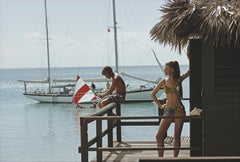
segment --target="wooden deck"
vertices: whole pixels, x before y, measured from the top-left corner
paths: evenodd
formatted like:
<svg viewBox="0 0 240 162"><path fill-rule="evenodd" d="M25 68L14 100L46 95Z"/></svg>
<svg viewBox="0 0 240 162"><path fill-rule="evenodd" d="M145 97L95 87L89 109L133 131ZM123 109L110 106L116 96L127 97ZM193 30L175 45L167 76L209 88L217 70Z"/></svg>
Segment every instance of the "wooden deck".
<svg viewBox="0 0 240 162"><path fill-rule="evenodd" d="M156 144L156 142L124 142L118 143L120 142L114 142L114 147L118 147L123 148L123 150L119 151L103 151L103 161L108 162L133 162L137 162L141 159L157 159L158 157L157 151L155 150L143 150L139 149L135 150L124 150L125 147L126 148L150 148L157 147ZM180 140L182 141L181 147L189 147L190 143L189 142L189 137L184 137ZM166 148L170 148L173 147L173 139L172 137L168 137L165 141L166 142L165 145ZM190 157L190 150L180 150L179 157ZM173 157L173 150L165 150L164 153L164 157ZM92 162L96 162L97 161L96 158L92 160Z"/></svg>
<svg viewBox="0 0 240 162"><path fill-rule="evenodd" d="M148 162L152 161L173 162L177 161L180 162L185 162L189 161L193 162L226 162L240 162L240 156L234 152L232 153L233 147L227 150L231 153L220 154L217 148L219 145L215 145L215 155L205 151L207 147L202 147L202 145L206 146L202 141L195 146L192 137L191 140L191 148L190 145L190 137L184 137L181 139L182 143L181 145L179 157L177 158L173 157L173 137L168 137L165 142L165 148L164 157L158 157L157 150L162 148L157 148L156 141L148 142L140 141L122 141L122 126L156 126L160 123L157 121L165 117L161 115L161 111L158 116L121 116L121 109L120 104L115 103L111 103L104 108L88 116L84 116L80 118L80 125L81 129L80 134L81 144L79 148L78 147L78 152L81 153L81 161L83 162L91 160L94 162L97 161L113 162ZM91 138L89 137L88 128L90 123L95 122L95 132ZM202 117L189 116L185 116L186 122L190 122L194 119L202 119ZM96 155L96 159L89 159L89 151L93 151ZM113 129L115 129L116 133L116 139L114 136ZM117 116L111 116L113 112L117 114ZM103 141L103 137L105 137L108 139ZM136 140L138 139L137 134L136 136ZM106 147L108 146L114 146L112 147ZM224 147L225 149L230 147ZM196 150L197 154L194 154ZM194 156L190 156L191 153ZM114 122L117 120L119 122ZM197 139L195 139L196 144ZM214 145L210 146L213 147Z"/></svg>

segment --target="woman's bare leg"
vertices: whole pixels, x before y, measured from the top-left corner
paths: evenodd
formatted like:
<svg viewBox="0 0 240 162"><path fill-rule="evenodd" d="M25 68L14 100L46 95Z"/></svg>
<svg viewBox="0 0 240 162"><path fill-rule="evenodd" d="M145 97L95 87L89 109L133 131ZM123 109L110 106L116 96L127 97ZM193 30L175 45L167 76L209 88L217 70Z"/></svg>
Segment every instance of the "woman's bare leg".
<svg viewBox="0 0 240 162"><path fill-rule="evenodd" d="M160 122L158 131L156 136L157 146L158 147L164 147L164 141L166 133L172 121L173 120L168 118L164 118L160 120L162 121ZM158 156L161 157L163 156L164 152L164 150L158 150Z"/></svg>
<svg viewBox="0 0 240 162"><path fill-rule="evenodd" d="M174 138L174 147L179 149L176 149L174 151L174 157L177 157L179 153L179 150L181 143L181 134L183 126L183 119L177 118L175 119L175 123Z"/></svg>

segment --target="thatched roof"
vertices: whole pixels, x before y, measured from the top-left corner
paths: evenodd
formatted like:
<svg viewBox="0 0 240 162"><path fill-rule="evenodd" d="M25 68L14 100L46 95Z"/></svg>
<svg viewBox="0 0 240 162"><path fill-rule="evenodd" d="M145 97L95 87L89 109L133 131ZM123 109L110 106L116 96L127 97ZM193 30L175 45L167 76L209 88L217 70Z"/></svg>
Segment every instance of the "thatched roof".
<svg viewBox="0 0 240 162"><path fill-rule="evenodd" d="M240 48L240 0L191 0L193 1L185 0L167 0L167 3L160 9L163 13L161 20L154 26L150 32L152 39L161 43L166 44L170 44L173 48L181 50L187 43L190 38L201 38L202 40L207 42L215 47L233 47Z"/></svg>

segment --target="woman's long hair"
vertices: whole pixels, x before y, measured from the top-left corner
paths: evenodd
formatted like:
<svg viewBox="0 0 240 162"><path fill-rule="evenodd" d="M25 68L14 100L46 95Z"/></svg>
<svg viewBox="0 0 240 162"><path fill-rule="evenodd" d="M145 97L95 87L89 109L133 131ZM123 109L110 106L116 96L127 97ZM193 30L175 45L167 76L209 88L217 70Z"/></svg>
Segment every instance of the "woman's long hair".
<svg viewBox="0 0 240 162"><path fill-rule="evenodd" d="M169 67L174 69L173 75L173 79L176 81L179 81L180 77L180 69L179 65L177 61L170 61L165 64L169 66Z"/></svg>
<svg viewBox="0 0 240 162"><path fill-rule="evenodd" d="M182 80L180 80L180 69L178 61L170 61L165 64L169 66L169 67L174 69L173 74L173 76L174 82L175 80L178 84L180 88L179 93L181 97L183 96L182 93L183 95L182 88L182 83L181 85Z"/></svg>

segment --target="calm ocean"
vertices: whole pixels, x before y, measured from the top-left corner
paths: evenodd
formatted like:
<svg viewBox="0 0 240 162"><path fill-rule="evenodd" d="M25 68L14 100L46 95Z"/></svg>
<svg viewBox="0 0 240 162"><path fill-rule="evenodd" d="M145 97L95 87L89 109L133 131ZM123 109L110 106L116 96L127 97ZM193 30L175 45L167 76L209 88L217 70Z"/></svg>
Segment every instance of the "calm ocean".
<svg viewBox="0 0 240 162"><path fill-rule="evenodd" d="M22 95L23 89L23 83L17 81L20 79L27 80L32 80L47 79L47 69L43 68L38 68L34 69L0 69L0 162L15 161L80 161L80 155L78 152L78 148L80 144L80 134L79 117L91 113L96 109L86 109L76 110L73 104L45 104L36 102L26 98ZM71 78L76 77L77 74L84 78L92 78L101 77L101 67L82 67L80 68L54 68L52 71L52 78ZM155 104L151 103L136 103L122 104L122 116L137 116L150 115L155 116L157 113L157 108ZM138 139L141 140L154 141L157 127L149 126L137 127L123 128L122 132L123 136L122 140L135 140L137 134L139 134ZM153 80L157 79L163 75L158 66L147 66L137 67L120 67L120 70L136 76L142 77ZM186 79L183 83L184 97L189 97L189 79ZM145 82L135 81L133 79L125 78L125 81L132 86L138 84L146 84ZM182 136L189 136L189 125L185 123L182 134ZM181 72L183 73L187 71L189 67L186 65L181 66ZM186 108L187 114L189 114L188 109L189 105L188 101L184 101ZM173 127L171 126L168 134L173 136ZM94 153L91 153L91 158L95 157ZM90 135L93 129L89 129ZM97 84L95 86L103 86ZM33 89L35 87L29 87Z"/></svg>

